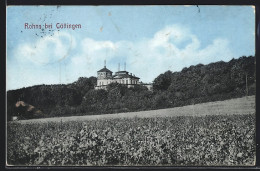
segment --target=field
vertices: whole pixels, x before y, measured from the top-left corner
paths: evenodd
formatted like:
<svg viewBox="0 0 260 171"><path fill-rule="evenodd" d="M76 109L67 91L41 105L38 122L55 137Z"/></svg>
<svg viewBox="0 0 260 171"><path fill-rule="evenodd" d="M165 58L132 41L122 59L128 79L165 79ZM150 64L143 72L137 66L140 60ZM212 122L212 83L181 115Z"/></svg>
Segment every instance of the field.
<svg viewBox="0 0 260 171"><path fill-rule="evenodd" d="M136 118L134 117L142 118L161 117L184 116L195 116L218 115L222 115L239 114L237 115L250 114L255 113L255 96L247 96L249 97L238 98L229 100L213 102L204 103L193 105L165 109L155 110L136 112L123 113L113 114L98 115L69 117L58 117L39 119L22 120L18 123L33 123L56 122L60 122L61 120L65 122L68 121L78 121L98 119L103 119L126 118Z"/></svg>
<svg viewBox="0 0 260 171"><path fill-rule="evenodd" d="M72 165L89 166L109 166L113 165L128 166L156 166L160 165L167 166L253 166L255 162L255 107L254 96L226 101L206 103L178 108L158 110L154 111L134 113L97 116L79 117L72 119L71 117L63 118L54 118L52 122L46 119L9 122L7 125L7 164L12 165L61 165L68 166Z"/></svg>

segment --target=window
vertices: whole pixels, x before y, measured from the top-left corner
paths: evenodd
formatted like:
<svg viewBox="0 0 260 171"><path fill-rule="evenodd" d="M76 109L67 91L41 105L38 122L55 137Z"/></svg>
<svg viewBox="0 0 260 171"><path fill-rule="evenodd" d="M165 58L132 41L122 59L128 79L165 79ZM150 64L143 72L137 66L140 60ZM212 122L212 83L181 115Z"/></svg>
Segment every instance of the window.
<svg viewBox="0 0 260 171"><path fill-rule="evenodd" d="M126 80L126 84L128 84L128 80Z"/></svg>

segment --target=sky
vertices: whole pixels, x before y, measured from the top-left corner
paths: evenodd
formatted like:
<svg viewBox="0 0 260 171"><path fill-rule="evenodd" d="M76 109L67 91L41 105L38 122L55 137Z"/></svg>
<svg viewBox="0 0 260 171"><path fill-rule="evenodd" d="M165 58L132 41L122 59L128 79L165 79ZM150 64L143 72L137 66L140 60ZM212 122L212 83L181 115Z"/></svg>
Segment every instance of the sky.
<svg viewBox="0 0 260 171"><path fill-rule="evenodd" d="M183 6L162 5L158 6L7 6L7 34L6 78L7 90L11 90L41 84L65 84L74 82L80 77L97 76L97 71L104 67L104 60L106 60L106 67L114 72L118 71L118 62L123 70L124 63L126 63L126 70L140 77L140 81L148 83L153 81L158 75L167 71L180 71L185 67L200 64L207 64L219 61L228 61L232 59L255 54L255 10L253 6ZM56 28L56 23L80 24L82 28ZM28 29L27 25L41 25L41 29ZM45 29L45 24L53 26Z"/></svg>

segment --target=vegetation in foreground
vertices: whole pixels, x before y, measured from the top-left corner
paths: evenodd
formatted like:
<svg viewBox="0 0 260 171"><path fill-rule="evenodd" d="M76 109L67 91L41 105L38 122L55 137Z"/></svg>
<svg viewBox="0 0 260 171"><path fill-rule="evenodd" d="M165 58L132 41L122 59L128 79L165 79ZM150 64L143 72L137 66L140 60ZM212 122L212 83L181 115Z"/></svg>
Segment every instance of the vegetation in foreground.
<svg viewBox="0 0 260 171"><path fill-rule="evenodd" d="M112 119L108 120L78 121L41 123L21 124L18 122L8 122L7 129L8 133L7 142L7 161L9 165L87 165L91 166L95 165L99 166L110 165L160 165L195 166L236 165L254 165L255 159L255 117L252 113L247 115L225 115L196 117L184 116L157 118Z"/></svg>

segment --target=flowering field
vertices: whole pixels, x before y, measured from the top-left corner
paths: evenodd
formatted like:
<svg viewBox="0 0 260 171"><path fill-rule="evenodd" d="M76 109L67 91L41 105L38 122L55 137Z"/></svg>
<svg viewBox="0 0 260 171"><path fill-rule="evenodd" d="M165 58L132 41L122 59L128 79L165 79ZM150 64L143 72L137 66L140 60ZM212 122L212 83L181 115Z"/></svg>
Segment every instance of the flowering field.
<svg viewBox="0 0 260 171"><path fill-rule="evenodd" d="M254 165L255 159L255 114L245 114L243 115L225 115L191 116L158 117L144 118L120 118L108 119L58 122L30 123L9 122L7 126L8 135L7 138L7 161L8 165L85 165L91 166L126 165L130 166L141 165L150 166L154 165L187 166L241 165Z"/></svg>

